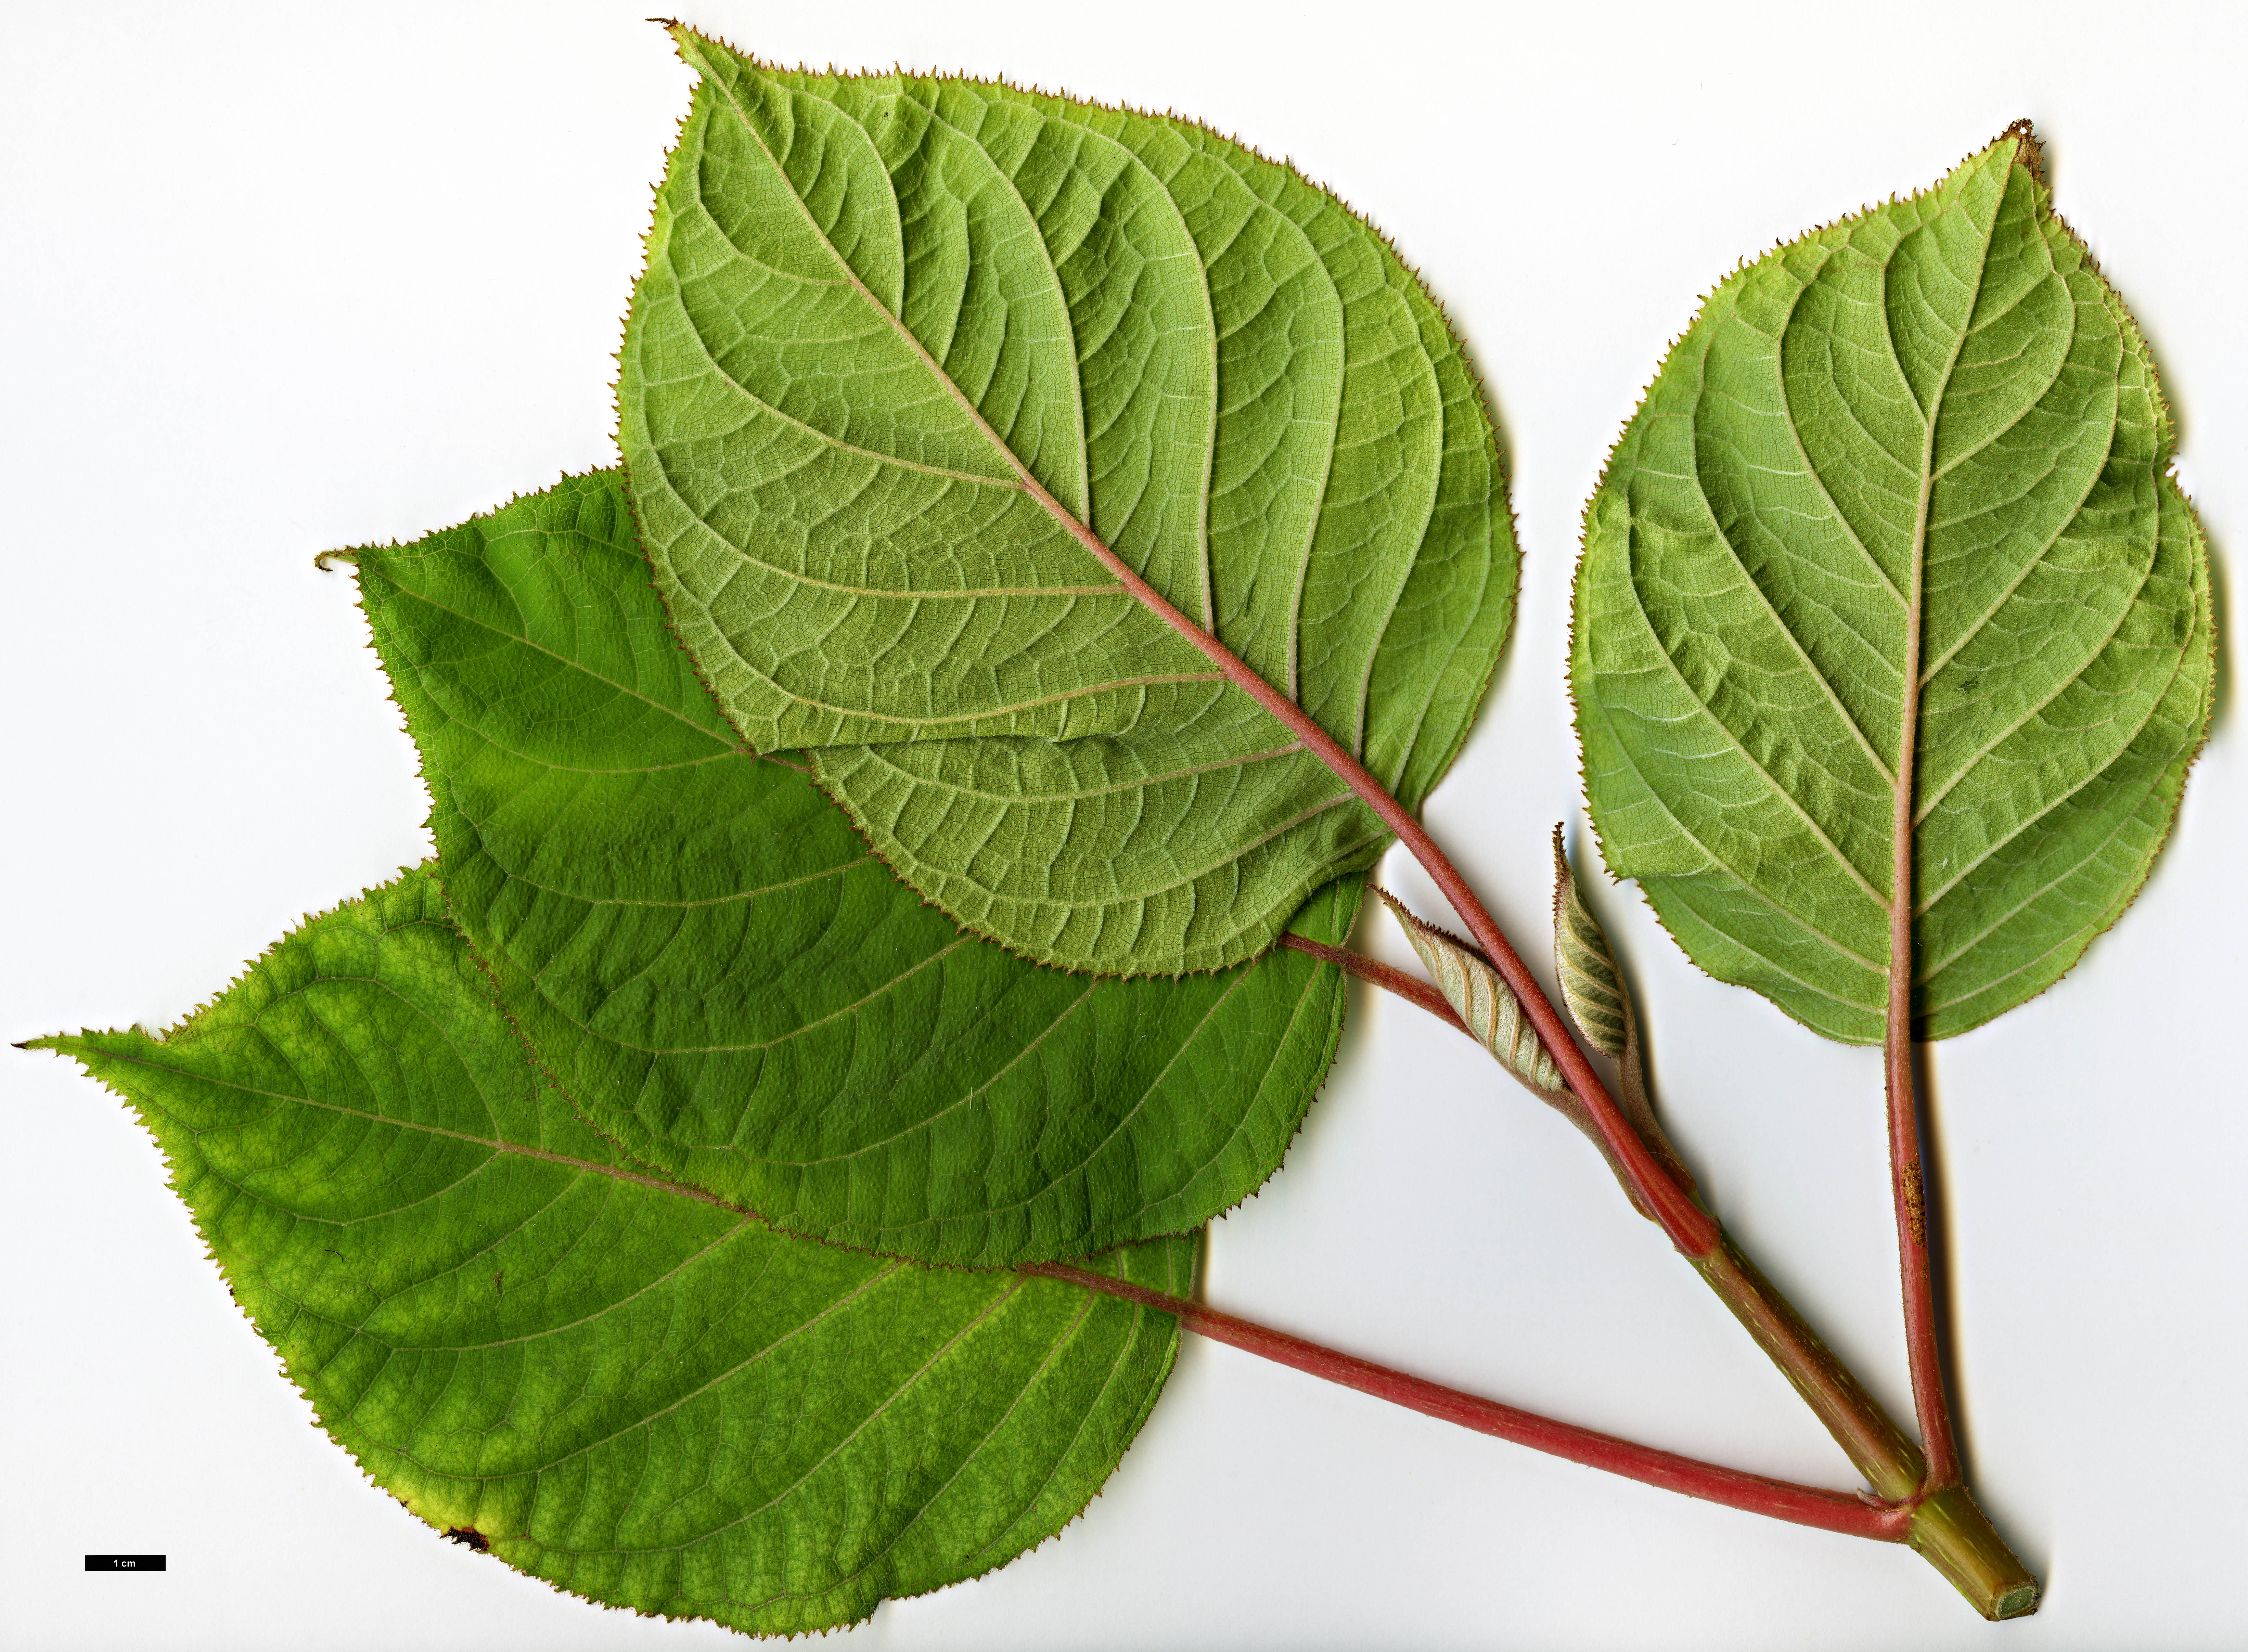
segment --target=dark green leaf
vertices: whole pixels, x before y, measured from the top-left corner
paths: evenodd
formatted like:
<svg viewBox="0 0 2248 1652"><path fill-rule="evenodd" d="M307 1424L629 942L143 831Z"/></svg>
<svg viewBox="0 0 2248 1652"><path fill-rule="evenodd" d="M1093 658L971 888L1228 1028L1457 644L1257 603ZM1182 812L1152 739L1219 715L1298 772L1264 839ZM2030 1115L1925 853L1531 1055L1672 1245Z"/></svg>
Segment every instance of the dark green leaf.
<svg viewBox="0 0 2248 1652"><path fill-rule="evenodd" d="M365 602L435 795L441 871L456 918L497 976L504 1004L559 1085L634 1155L793 1230L894 1254L982 1265L1066 1257L1197 1226L1255 1189L1273 1170L1332 1060L1345 1003L1341 971L1287 949L1216 976L1128 981L1063 975L963 934L887 872L798 766L743 750L668 635L613 470L577 479L407 548L358 552ZM1354 884L1321 893L1297 921L1314 940L1340 941L1360 898Z"/></svg>
<svg viewBox="0 0 2248 1652"><path fill-rule="evenodd" d="M819 1629L865 1617L879 1601L987 1572L1061 1529L1100 1488L1148 1413L1175 1358L1175 1320L1050 1279L928 1270L794 1238L638 1169L584 1126L533 1073L422 872L301 928L210 1007L161 1039L132 1031L44 1038L129 1100L166 1153L175 1185L236 1296L333 1436L380 1484L433 1525L479 1540L509 1564L601 1601L766 1633ZM1173 1239L1131 1249L1100 1265L1168 1292L1189 1288L1194 1242Z"/></svg>

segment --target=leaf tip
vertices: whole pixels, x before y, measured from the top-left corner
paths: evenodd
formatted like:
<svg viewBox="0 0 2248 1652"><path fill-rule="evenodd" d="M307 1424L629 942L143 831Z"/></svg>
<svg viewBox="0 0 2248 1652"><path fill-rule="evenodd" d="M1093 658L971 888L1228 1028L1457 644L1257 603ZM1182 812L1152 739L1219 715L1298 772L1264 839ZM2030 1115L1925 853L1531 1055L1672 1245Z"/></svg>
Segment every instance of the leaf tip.
<svg viewBox="0 0 2248 1652"><path fill-rule="evenodd" d="M1994 148L2011 141L2015 144L2015 160L2029 170L2034 181L2042 186L2046 182L2043 164L2043 144L2036 134L2032 118L2025 116L2011 122L1992 142Z"/></svg>
<svg viewBox="0 0 2248 1652"><path fill-rule="evenodd" d="M1554 921L1557 926L1561 921L1566 888L1570 878L1570 870L1564 845L1564 822L1557 822L1552 831L1552 844L1554 860L1555 876L1552 906Z"/></svg>

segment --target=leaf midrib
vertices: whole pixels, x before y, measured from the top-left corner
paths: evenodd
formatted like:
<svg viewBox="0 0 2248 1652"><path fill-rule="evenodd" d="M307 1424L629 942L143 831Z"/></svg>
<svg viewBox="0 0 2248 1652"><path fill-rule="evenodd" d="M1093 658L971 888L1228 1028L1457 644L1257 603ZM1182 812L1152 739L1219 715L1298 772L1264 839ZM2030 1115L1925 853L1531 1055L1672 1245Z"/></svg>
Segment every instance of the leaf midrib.
<svg viewBox="0 0 2248 1652"><path fill-rule="evenodd" d="M750 752L735 739L711 729L675 706L667 704L641 689L592 669L585 661L563 654L533 639L524 631L508 631L482 618L454 607L419 590L408 586L377 566L375 576L388 580L402 595L498 638L547 656L564 668L645 704L722 748L715 756L738 755L764 756ZM645 772L648 770L585 771L588 772ZM526 761L541 762L545 760L524 756Z"/></svg>
<svg viewBox="0 0 2248 1652"><path fill-rule="evenodd" d="M420 1133L557 1165L575 1171L599 1175L695 1200L737 1215L755 1217L757 1213L690 1186L655 1176L497 1138L481 1136L419 1121L406 1120L316 1098L271 1090L179 1066L104 1048L98 1051L99 1057L284 1103L311 1107L398 1129ZM375 986L399 997L388 984L373 977L322 973L319 982L352 982ZM51 1048L76 1041L66 1037ZM150 1041L161 1049L167 1041Z"/></svg>
<svg viewBox="0 0 2248 1652"><path fill-rule="evenodd" d="M593 908L615 907L662 910L691 910L732 904L842 875L876 860L871 850L844 862L769 885L758 886L701 900L676 901L640 897L596 897L538 882L525 874L502 866L503 874L510 881L538 892ZM481 840L483 834L481 825L469 823ZM483 852L492 853L487 843Z"/></svg>
<svg viewBox="0 0 2248 1652"><path fill-rule="evenodd" d="M496 1138L483 1137L417 1121L408 1121L303 1095L291 1095L141 1057L104 1050L102 1057L177 1075L244 1094L314 1107L405 1131L415 1131L558 1165L577 1173L599 1175L716 1206L743 1218L627 1297L603 1306L578 1320L488 1344L440 1345L446 1352L461 1352L539 1340L598 1319L677 1274L739 1235L751 1222L763 1223L754 1213L682 1184ZM435 1468L397 1445L381 1448L434 1475L482 1483L545 1473L641 1428L647 1427L821 1324L912 1265L892 1258L846 1295L771 1340L707 1381L659 1409L641 1414L619 1429L530 1467L490 1474ZM959 1345L1020 1294L1029 1278L1016 1272L999 1292L897 1385L885 1399L789 1486L721 1526L697 1535L702 1542L771 1509L805 1484L871 1427ZM1091 1316L1093 1292L1086 1292L1068 1327L1051 1345L1021 1392L969 1457L972 1458L1013 1416L1023 1398ZM318 980L371 985L399 997L394 988L377 977L322 972ZM389 1352L415 1351L408 1345L380 1339ZM615 1552L568 1547L572 1554ZM248 1195L251 1191L229 1178L229 1183ZM363 1325L351 1327L367 1335ZM316 1312L299 1301L300 1310Z"/></svg>
<svg viewBox="0 0 2248 1652"><path fill-rule="evenodd" d="M974 403L936 361L917 336L872 292L819 223L791 178L747 113L733 87L720 76L705 75L706 83L716 82L742 129L764 154L807 228L864 304L885 321L914 353L938 385L968 418L992 449L1018 477L1020 487L1066 531L1093 554L1097 560L1114 572L1125 569L1122 559L1094 533L1088 524L1079 520L1047 489L997 434ZM1207 529L1210 479L1213 473L1217 408L1213 401L1210 436L1204 444L1203 483L1198 490L1199 562L1202 566L1205 624L1195 628L1214 646L1221 647L1211 627L1215 626L1214 593L1211 587L1210 555ZM1207 290L1208 274L1198 257L1196 263L1203 291L1205 319L1210 320L1213 398L1217 393L1217 381L1215 371L1216 326ZM1082 411L1082 371L1073 357L1071 375L1078 397L1079 436L1083 439L1086 424ZM1299 627L1292 615L1288 652L1292 661L1300 646ZM1088 460L1086 474L1089 514L1092 480ZM1151 606L1127 582L1126 590L1145 606ZM1141 166L1137 157L1124 150L1130 165ZM904 718L885 719L900 722L922 721ZM1331 436L1328 446L1331 462L1333 442ZM839 116L850 118L839 109ZM1044 248L1044 236L1038 236Z"/></svg>
<svg viewBox="0 0 2248 1652"><path fill-rule="evenodd" d="M1918 765L1918 723L1925 686L1921 680L1928 528L1936 476L1933 455L1943 404L1966 342L1975 331L1975 316L1987 273L1989 250L2005 209L2018 151L2008 160L1990 226L1983 235L1966 311L1940 379L1922 412L1925 426L1918 469L1920 482L1912 544L1902 667L1898 755L1894 768L1889 953L1886 1037L1894 1058L1909 1043L1915 944L1912 891L1916 833L1915 806ZM1886 292L1893 248L1883 267L1883 332L1895 360L1895 339L1888 321ZM1913 385L1897 363L1909 396Z"/></svg>
<svg viewBox="0 0 2248 1652"><path fill-rule="evenodd" d="M568 1011L546 991L538 970L525 970L539 985L540 996L556 1013L586 1036L636 1053L659 1057L769 1051L851 1013L897 989L926 969L970 943L973 938L963 933L948 945L915 963L911 968L889 979L860 998L812 1021L803 1023L771 1039L750 1043L671 1047L648 1046L632 1044L611 1033L600 1032ZM603 996L604 1005L645 975L656 961L653 960Z"/></svg>
<svg viewBox="0 0 2248 1652"><path fill-rule="evenodd" d="M733 86L721 76L705 75L706 84L716 83L733 111L740 127L762 151L807 228L862 302L891 328L1018 478L1018 484L1064 526L1082 539L1091 533L1033 475L918 338L867 285L820 225L786 170L748 114ZM1072 379L1078 396L1079 440L1083 442L1082 386L1072 345ZM1086 482L1089 500L1091 476L1087 469ZM849 119L839 107L838 116ZM1044 236L1037 237L1044 250Z"/></svg>
<svg viewBox="0 0 2248 1652"><path fill-rule="evenodd" d="M520 1334L478 1341L411 1344L383 1339L386 1347L405 1353L481 1353L535 1342L584 1327L670 1283L750 1228L756 1219L745 1216L733 1225L719 1230L709 1241L624 1295L605 1303L575 1320L540 1326ZM481 1254L485 1254L514 1235L505 1232ZM290 1299L306 1313L318 1313L298 1299ZM459 1272L461 1265L457 1264L447 1272ZM355 1326L370 1337L374 1333Z"/></svg>
<svg viewBox="0 0 2248 1652"><path fill-rule="evenodd" d="M1907 656L1901 719L1899 762L1892 767L1867 749L1892 785L1892 894L1880 903L1891 913L1893 923L1891 958L1884 971L1895 977L1900 970L1894 926L1900 901L1906 906L1907 922L1924 916L1943 896L1999 847L2081 789L2080 785L2046 805L2004 840L1954 874L1943 888L1916 905L1911 900L1913 853L1916 832L1942 801L1975 770L1984 757L2072 686L2074 678L2066 681L1991 738L1953 773L1936 794L1915 806L1920 765L1917 725L1926 690L1948 663L1978 635L2039 567L2080 517L2084 504L2104 479L2104 467L2092 467L2073 508L2059 515L2055 528L2011 581L1934 663L1923 666L1919 658L1924 641L1924 579L1935 484L1968 459L2003 439L2019 422L2009 422L1937 468L1933 455L1944 404L1966 343L1979 329L1974 314L1987 272L1987 258L2005 204L2003 183L1990 232L1982 236L1978 263L1970 286L1966 318L1955 339L1942 375L1923 410L1898 357L1895 334L1885 320L1881 334L1894 368L1923 422L1910 566L1909 592L1902 595ZM1837 506L1815 466L1810 465L1792 408L1784 424L1835 521L1894 593L1895 589ZM2100 648L2111 646L2152 577L2155 559L2151 559L2131 600L2123 604ZM1765 597L1765 607L1800 655L1800 647ZM1917 985L1922 974L1908 954L1902 967L1904 977ZM1806 279L1789 304L1791 316L1811 284ZM2033 283L2001 315L2019 308L2035 289ZM1864 735L1844 712L1844 721L1863 745ZM1833 698L1832 686L1814 668L1813 675ZM2162 697L2158 694L2150 701L2148 715L2152 716ZM1706 490L1696 487L1706 510L1710 506ZM1762 586L1751 579L1748 584L1763 598ZM1718 536L1731 550L1730 538L1719 531ZM1882 269L1885 281L1889 264L1885 259ZM2047 260L2050 274L2060 274ZM1980 325L1986 326L1998 318L1988 318Z"/></svg>
<svg viewBox="0 0 2248 1652"><path fill-rule="evenodd" d="M742 1218L666 1272L668 1279L734 1237L754 1222L785 1243L790 1239L755 1212L689 1185L496 1137L484 1137L421 1121L403 1119L307 1095L287 1093L131 1053L99 1048L99 1057L170 1074L236 1093L288 1104L310 1107L401 1131L418 1133L555 1165L572 1172L599 1176L710 1205ZM903 1258L882 1258L885 1264L842 1298L769 1341L694 1390L675 1398L661 1409L638 1416L622 1429L574 1448L569 1454L540 1463L528 1471L541 1474L661 1417L827 1320L870 1291L913 1265ZM997 1295L912 1373L871 1413L791 1487L728 1524L730 1527L764 1511L802 1484L874 1422L939 1361L1003 1306L1018 1296L1030 1277L1011 1269L1009 1283ZM380 977L323 971L308 985L344 983L369 986L387 993L419 1015L420 1007ZM597 1319L633 1299L608 1304L568 1326L545 1326L525 1336L491 1344L442 1345L445 1351L455 1352L537 1340ZM474 1474L433 1468L398 1447L381 1448L436 1475L482 1482L516 1477L526 1470L497 1474ZM1088 1291L1066 1333L1056 1342L1057 1349L1080 1328L1093 1305ZM51 1041L38 1041L58 1049L83 1042L82 1038L60 1034ZM390 1352L412 1351L408 1345L383 1341ZM1055 1350L1048 1351L1032 1381L1049 1366ZM248 1196L258 1196L236 1181L222 1177ZM641 1285L632 1296L642 1295L661 1279ZM262 1012L246 1024L246 1029L256 1029ZM298 1302L299 1309L315 1313L308 1305ZM439 1194L463 1185L456 1181ZM702 1540L726 1527L702 1534ZM163 1041L149 1040L155 1047L163 1048ZM572 1553L608 1552L572 1549ZM351 1327L366 1334L364 1326Z"/></svg>
<svg viewBox="0 0 2248 1652"><path fill-rule="evenodd" d="M1100 985L1102 977L1091 977L1079 996L1055 1015L1006 1060L980 1083L947 1102L943 1107L909 1121L888 1135L857 1145L844 1152L787 1162L791 1168L808 1171L839 1163L846 1163L866 1154L878 1152L908 1138L933 1128L957 1111L974 1103L1030 1058L1087 1002ZM888 1228L897 1224L885 1221L877 1225Z"/></svg>

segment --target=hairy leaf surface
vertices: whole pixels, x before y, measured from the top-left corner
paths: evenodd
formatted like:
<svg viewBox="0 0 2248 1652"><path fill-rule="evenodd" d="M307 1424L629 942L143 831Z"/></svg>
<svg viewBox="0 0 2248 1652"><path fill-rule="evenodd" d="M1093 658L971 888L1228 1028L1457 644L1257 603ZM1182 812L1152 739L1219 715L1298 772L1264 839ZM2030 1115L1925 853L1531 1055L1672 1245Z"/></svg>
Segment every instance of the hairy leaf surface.
<svg viewBox="0 0 2248 1652"><path fill-rule="evenodd" d="M1127 980L1063 975L963 933L888 873L798 764L745 751L665 627L614 470L575 479L406 548L356 552L364 603L431 785L441 874L454 911L547 1070L593 1121L637 1157L792 1230L886 1252L975 1265L1062 1258L1197 1226L1251 1192L1273 1171L1333 1059L1345 1002L1341 971L1285 949L1213 976ZM1360 899L1354 882L1323 891L1295 921L1311 939L1340 941Z"/></svg>
<svg viewBox="0 0 2248 1652"><path fill-rule="evenodd" d="M1554 875L1554 949L1557 981L1571 1018L1588 1043L1609 1059L1621 1063L1636 1041L1635 1008L1605 935L1588 907L1563 846L1561 826L1556 826L1553 835Z"/></svg>
<svg viewBox="0 0 2248 1652"><path fill-rule="evenodd" d="M178 1190L238 1299L334 1436L379 1483L435 1526L472 1532L511 1565L599 1601L771 1634L821 1628L865 1617L878 1602L989 1571L1060 1529L1097 1491L1147 1415L1175 1358L1175 1320L1050 1279L929 1270L794 1238L650 1174L614 1151L535 1075L423 872L415 872L300 929L209 1008L161 1039L134 1030L43 1038L127 1098L164 1149ZM1096 1265L1169 1292L1189 1286L1192 1240L1135 1246Z"/></svg>
<svg viewBox="0 0 2248 1652"><path fill-rule="evenodd" d="M733 723L757 751L802 749L888 864L961 922L1041 961L1114 974L1223 967L1264 949L1313 890L1375 860L1388 833L1331 772L1124 588L1077 536L1087 531L1308 711L1413 807L1451 761L1493 666L1511 610L1515 560L1493 433L1462 355L1421 286L1372 230L1326 193L1200 127L966 80L784 73L679 28L680 48L702 78L659 197L622 353L620 442L648 546L678 630Z"/></svg>
<svg viewBox="0 0 2248 1652"><path fill-rule="evenodd" d="M1806 1025L1847 1042L1881 1038L1892 973L1892 900L1909 901L1904 971L1914 1036L1940 1038L1978 1025L2050 985L2130 901L2166 833L2210 711L2214 646L2206 551L2194 515L2170 476L2173 427L2137 329L2050 204L2027 131L2013 130L1924 194L1849 218L1780 249L1721 284L1664 363L1588 508L1571 667L1592 812L1611 872L1638 878L1670 931L1711 974L1756 987Z"/></svg>

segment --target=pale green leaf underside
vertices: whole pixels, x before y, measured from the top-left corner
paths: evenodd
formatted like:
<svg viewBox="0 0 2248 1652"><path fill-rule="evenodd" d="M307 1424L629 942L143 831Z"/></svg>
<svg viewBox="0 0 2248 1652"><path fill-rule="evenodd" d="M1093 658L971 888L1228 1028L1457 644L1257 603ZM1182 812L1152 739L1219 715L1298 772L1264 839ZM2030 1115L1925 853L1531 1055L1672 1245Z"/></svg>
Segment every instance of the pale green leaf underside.
<svg viewBox="0 0 2248 1652"><path fill-rule="evenodd" d="M2146 347L2118 301L2051 209L2023 138L2011 133L1922 195L1886 205L1790 243L1724 283L1667 360L1593 499L1577 589L1572 671L1591 806L1611 872L1637 878L1673 935L1713 975L1756 987L1806 1025L1847 1042L1878 1040L1887 1006L1895 785L1902 772L1913 804L1913 1018L1916 1037L1942 1038L1978 1025L2049 986L2132 898L2167 830L2209 716L2214 655L2206 551L2190 510L2169 474L2173 435ZM1921 672L1905 682L1914 594L1919 593ZM1916 749L1900 762L1902 712L1919 696Z"/></svg>
<svg viewBox="0 0 2248 1652"><path fill-rule="evenodd" d="M546 1069L597 1125L639 1158L795 1231L897 1255L977 1266L1064 1258L1198 1226L1252 1192L1275 1169L1333 1059L1346 999L1341 971L1285 949L1216 975L1126 980L1064 975L963 933L885 869L798 765L744 751L672 638L635 541L617 471L578 477L408 547L358 552L362 598L430 784L442 877L454 912ZM1346 935L1360 895L1356 882L1331 886L1296 917L1299 930L1332 944Z"/></svg>
<svg viewBox="0 0 2248 1652"><path fill-rule="evenodd" d="M1098 1490L1149 1410L1175 1354L1175 1320L1051 1280L924 1269L796 1239L638 1171L537 1080L424 874L415 873L302 928L212 1005L162 1039L130 1031L46 1039L130 1100L166 1152L175 1186L239 1299L334 1437L390 1492L436 1527L474 1529L511 1566L607 1603L777 1634L863 1619L878 1602L989 1571L1062 1528ZM1100 1265L1166 1292L1189 1287L1192 1241L1138 1246Z"/></svg>
<svg viewBox="0 0 2248 1652"><path fill-rule="evenodd" d="M678 630L736 727L757 751L803 750L888 862L958 920L1038 960L1107 973L1175 973L1234 963L1266 948L1313 889L1373 863L1388 834L1335 777L1121 587L1059 519L1073 517L1349 746L1411 807L1451 761L1493 666L1511 610L1515 560L1493 435L1464 362L1426 293L1375 235L1329 195L1198 127L969 81L774 72L682 29L681 49L702 78L661 189L622 353L620 441L647 545Z"/></svg>

